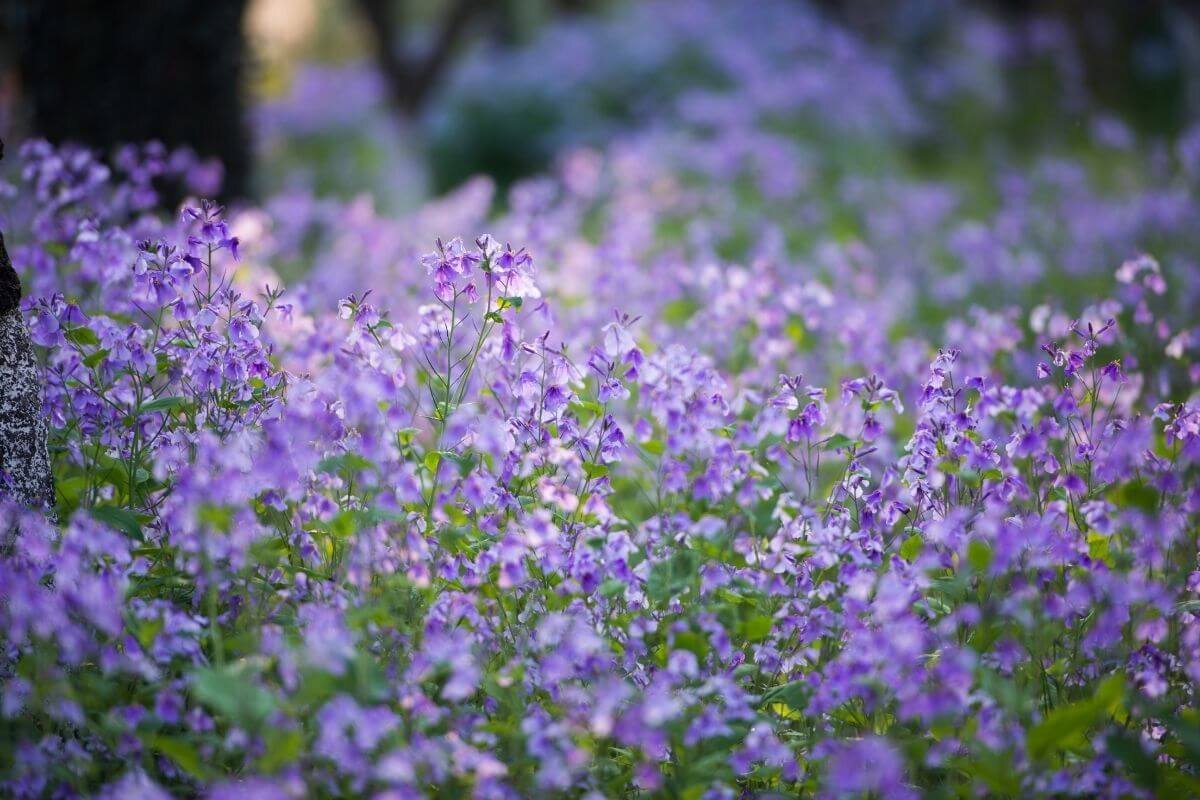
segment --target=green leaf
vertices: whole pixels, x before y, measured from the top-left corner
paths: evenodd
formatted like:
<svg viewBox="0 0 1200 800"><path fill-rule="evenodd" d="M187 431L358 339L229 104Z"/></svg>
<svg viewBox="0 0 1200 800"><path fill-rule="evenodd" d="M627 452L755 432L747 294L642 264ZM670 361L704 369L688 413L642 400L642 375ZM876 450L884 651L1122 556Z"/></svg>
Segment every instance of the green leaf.
<svg viewBox="0 0 1200 800"><path fill-rule="evenodd" d="M345 472L354 474L371 470L374 466L372 462L357 453L347 452L338 455L324 458L318 464L316 471L331 474L338 474Z"/></svg>
<svg viewBox="0 0 1200 800"><path fill-rule="evenodd" d="M797 346L801 347L805 345L807 336L806 328L802 319L798 317L792 316L788 321L785 327L785 332L788 338Z"/></svg>
<svg viewBox="0 0 1200 800"><path fill-rule="evenodd" d="M56 486L59 496L64 504L72 507L76 505L84 491L88 485L88 481L86 477L79 475L56 481Z"/></svg>
<svg viewBox="0 0 1200 800"><path fill-rule="evenodd" d="M431 450L426 453L423 460L423 463L426 470L431 473L436 473L441 460L441 453L435 450Z"/></svg>
<svg viewBox="0 0 1200 800"><path fill-rule="evenodd" d="M710 648L706 636L702 635L690 630L677 632L674 636L674 650L687 650L693 653L702 664Z"/></svg>
<svg viewBox="0 0 1200 800"><path fill-rule="evenodd" d="M691 298L683 297L668 302L662 306L660 314L663 321L672 326L679 327L686 323L700 308L700 304Z"/></svg>
<svg viewBox="0 0 1200 800"><path fill-rule="evenodd" d="M759 671L759 666L755 664L749 664L743 663L734 669L734 677L738 679L745 679L756 675Z"/></svg>
<svg viewBox="0 0 1200 800"><path fill-rule="evenodd" d="M627 583L615 578L611 578L606 580L600 585L598 590L601 595L609 598L618 596L623 594L627 587Z"/></svg>
<svg viewBox="0 0 1200 800"><path fill-rule="evenodd" d="M1129 482L1108 493L1109 498L1117 507L1134 508L1149 512L1155 511L1159 504L1159 491L1153 487L1140 482Z"/></svg>
<svg viewBox="0 0 1200 800"><path fill-rule="evenodd" d="M214 529L221 530L228 530L233 519L233 512L231 508L222 506L202 505L196 512L197 521Z"/></svg>
<svg viewBox="0 0 1200 800"><path fill-rule="evenodd" d="M761 702L764 707L776 703L783 703L795 711L802 711L806 705L806 701L811 689L806 681L800 680L771 687L763 694Z"/></svg>
<svg viewBox="0 0 1200 800"><path fill-rule="evenodd" d="M1124 694L1124 677L1118 674L1109 677L1098 685L1092 697L1055 708L1040 722L1028 731L1026 744L1029 754L1035 759L1043 760L1053 753L1062 750L1083 751L1088 747L1087 732L1110 716L1118 712L1122 705Z"/></svg>
<svg viewBox="0 0 1200 800"><path fill-rule="evenodd" d="M604 412L604 406L597 402L588 400L576 399L570 403L571 410L581 417L586 413L591 417L600 417Z"/></svg>
<svg viewBox="0 0 1200 800"><path fill-rule="evenodd" d="M585 462L582 466L584 472L589 479L594 479L606 476L610 473L607 465L602 464Z"/></svg>
<svg viewBox="0 0 1200 800"><path fill-rule="evenodd" d="M256 731L275 707L275 699L271 693L257 684L243 670L227 666L207 668L194 672L192 679L192 689L198 699L215 712L238 726Z"/></svg>
<svg viewBox="0 0 1200 800"><path fill-rule="evenodd" d="M107 505L93 507L90 512L93 517L109 526L125 533L132 538L140 540L143 538L140 526L140 521L137 515L128 509L120 507Z"/></svg>
<svg viewBox="0 0 1200 800"><path fill-rule="evenodd" d="M188 406L189 402L186 398L177 396L161 397L144 404L140 408L140 413L144 414L160 412L165 412Z"/></svg>
<svg viewBox="0 0 1200 800"><path fill-rule="evenodd" d="M153 734L143 737L144 743L150 748L164 755L189 774L198 779L205 779L209 773L203 762L199 753L192 744L180 738L163 735Z"/></svg>
<svg viewBox="0 0 1200 800"><path fill-rule="evenodd" d="M744 637L751 642L756 642L761 641L767 638L773 628L774 620L769 615L755 615L746 620L743 627Z"/></svg>
<svg viewBox="0 0 1200 800"><path fill-rule="evenodd" d="M139 622L136 628L136 635L139 642L144 649L149 649L165 624L162 618L153 618Z"/></svg>
<svg viewBox="0 0 1200 800"><path fill-rule="evenodd" d="M822 450L827 451L844 450L848 449L856 443L855 439L840 433L835 433L826 439L821 446Z"/></svg>
<svg viewBox="0 0 1200 800"><path fill-rule="evenodd" d="M65 332L64 337L71 342L83 346L93 346L98 345L100 341L96 333L89 328L85 327L77 327Z"/></svg>
<svg viewBox="0 0 1200 800"><path fill-rule="evenodd" d="M992 562L992 552L991 548L987 543L976 539L974 539L969 542L967 550L967 561L976 572L985 572Z"/></svg>
<svg viewBox="0 0 1200 800"><path fill-rule="evenodd" d="M1092 531L1087 534L1087 539L1089 555L1094 559L1104 562L1111 567L1114 562L1110 553L1110 544L1108 536Z"/></svg>
<svg viewBox="0 0 1200 800"><path fill-rule="evenodd" d="M1019 773L1012 768L1011 758L1006 754L995 753L984 751L972 760L971 769L992 791L996 796L1007 797L1015 797L1021 794L1021 783L1018 777Z"/></svg>
<svg viewBox="0 0 1200 800"><path fill-rule="evenodd" d="M1123 730L1114 730L1107 738L1107 751L1126 767L1133 778L1142 786L1153 791L1158 788L1159 782L1158 766L1153 757L1146 753L1138 738Z"/></svg>
<svg viewBox="0 0 1200 800"><path fill-rule="evenodd" d="M1186 750L1193 764L1200 764L1200 726L1196 723L1194 712L1184 711L1180 715L1166 718L1165 722L1175 737Z"/></svg>
<svg viewBox="0 0 1200 800"><path fill-rule="evenodd" d="M911 562L920 554L923 546L923 538L919 533L915 533L906 539L901 545L899 552L900 556L905 560Z"/></svg>
<svg viewBox="0 0 1200 800"><path fill-rule="evenodd" d="M302 678L299 687L291 698L296 705L306 708L315 709L326 702L339 691L339 682L337 677L320 669L312 668L304 668L301 673Z"/></svg>
<svg viewBox="0 0 1200 800"><path fill-rule="evenodd" d="M458 465L460 474L464 478L470 475L474 470L479 458L478 454L471 452L467 452L463 454L449 453L445 456Z"/></svg>
<svg viewBox="0 0 1200 800"><path fill-rule="evenodd" d="M652 455L661 455L664 453L665 449L663 442L653 439L640 443L643 450Z"/></svg>
<svg viewBox="0 0 1200 800"><path fill-rule="evenodd" d="M269 729L265 735L265 751L258 761L258 769L268 773L272 773L293 762L300 756L304 745L304 737L301 731L295 730L287 730Z"/></svg>
<svg viewBox="0 0 1200 800"><path fill-rule="evenodd" d="M697 575L699 564L697 555L692 550L679 550L672 558L654 564L647 579L646 588L647 596L654 602L663 603L686 592Z"/></svg>

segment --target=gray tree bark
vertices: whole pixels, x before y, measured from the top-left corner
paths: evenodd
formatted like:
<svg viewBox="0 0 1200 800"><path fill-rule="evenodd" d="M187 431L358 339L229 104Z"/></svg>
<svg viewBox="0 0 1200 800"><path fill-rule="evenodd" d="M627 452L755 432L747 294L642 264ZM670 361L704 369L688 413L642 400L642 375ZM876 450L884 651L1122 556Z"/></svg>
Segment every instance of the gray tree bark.
<svg viewBox="0 0 1200 800"><path fill-rule="evenodd" d="M20 308L21 286L6 249L2 232L0 232L0 497L8 497L23 505L53 510L55 493L47 444L47 426L42 410L42 376ZM0 141L0 159L4 144Z"/></svg>

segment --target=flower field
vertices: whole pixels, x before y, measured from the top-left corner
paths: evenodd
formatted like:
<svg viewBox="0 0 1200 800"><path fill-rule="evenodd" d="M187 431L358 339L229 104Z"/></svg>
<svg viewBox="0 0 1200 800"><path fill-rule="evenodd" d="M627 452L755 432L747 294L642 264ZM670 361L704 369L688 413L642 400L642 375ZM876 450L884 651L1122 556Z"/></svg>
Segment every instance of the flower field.
<svg viewBox="0 0 1200 800"><path fill-rule="evenodd" d="M768 2L748 21L726 4L689 2L628 24L662 28L644 69L663 72L702 60L704 81L685 81L596 142L568 134L547 172L502 190L480 177L404 215L296 191L224 210L210 201L212 166L153 145L131 146L109 161L80 148L27 141L0 196L4 236L25 290L23 312L41 361L58 502L51 515L5 503L0 524L0 795L19 797L395 798L1136 797L1200 795L1200 313L1200 125L1171 140L1140 138L1119 118L1080 106L1094 123L1069 141L1006 149L1000 127L1016 113L965 65L1003 50L1013 31L980 22L921 71L885 45L868 45L795 3ZM159 210L157 187L170 180L190 192L179 214ZM566 68L542 71L548 96L580 96ZM995 123L974 131L955 111L968 106Z"/></svg>

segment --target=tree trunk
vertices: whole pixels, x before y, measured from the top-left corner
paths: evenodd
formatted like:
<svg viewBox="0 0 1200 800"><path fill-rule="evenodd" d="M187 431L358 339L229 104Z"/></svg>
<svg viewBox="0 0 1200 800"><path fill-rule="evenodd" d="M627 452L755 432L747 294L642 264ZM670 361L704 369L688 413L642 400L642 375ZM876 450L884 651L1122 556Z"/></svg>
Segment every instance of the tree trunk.
<svg viewBox="0 0 1200 800"><path fill-rule="evenodd" d="M217 157L225 167L224 199L246 197L251 161L250 142L244 119L243 74L247 54L242 26L246 0L39 0L32 3L14 3L6 9L17 55L22 92L30 109L33 132L54 142L74 141L106 152L117 145L158 140L170 147L190 146L202 157ZM179 187L166 187L166 204L178 199Z"/></svg>
<svg viewBox="0 0 1200 800"><path fill-rule="evenodd" d="M404 116L412 116L419 112L447 68L454 50L464 36L472 20L487 5L479 0L453 0L441 18L428 48L421 54L405 53L401 49L405 24L391 0L358 0L358 4L375 40L377 63L386 82L393 106Z"/></svg>
<svg viewBox="0 0 1200 800"><path fill-rule="evenodd" d="M42 410L42 377L20 309L20 284L7 253L2 232L0 232L0 497L12 499L23 505L51 510L54 504L54 487L47 446L47 426Z"/></svg>

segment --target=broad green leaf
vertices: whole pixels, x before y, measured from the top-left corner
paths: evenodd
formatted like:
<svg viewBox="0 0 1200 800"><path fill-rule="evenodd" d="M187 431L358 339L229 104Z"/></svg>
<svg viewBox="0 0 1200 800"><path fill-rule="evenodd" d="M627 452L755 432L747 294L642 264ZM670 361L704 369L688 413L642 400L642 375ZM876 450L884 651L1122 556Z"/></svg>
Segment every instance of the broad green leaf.
<svg viewBox="0 0 1200 800"><path fill-rule="evenodd" d="M1129 482L1109 492L1107 497L1118 507L1141 509L1142 511L1153 512L1159 507L1159 491L1153 487L1140 482Z"/></svg>
<svg viewBox="0 0 1200 800"><path fill-rule="evenodd" d="M662 318L667 324L678 327L684 324L701 308L700 304L691 298L681 297L670 301L663 305L661 311Z"/></svg>
<svg viewBox="0 0 1200 800"><path fill-rule="evenodd" d="M923 538L919 533L915 533L906 539L901 545L899 552L900 556L905 560L911 562L920 554L923 544Z"/></svg>
<svg viewBox="0 0 1200 800"><path fill-rule="evenodd" d="M144 414L169 411L189 405L189 401L185 398L177 396L167 396L158 398L142 405L139 410Z"/></svg>
<svg viewBox="0 0 1200 800"><path fill-rule="evenodd" d="M275 699L269 691L255 683L250 675L234 667L227 666L201 669L192 675L192 689L198 699L205 705L234 724L255 731L275 708Z"/></svg>
<svg viewBox="0 0 1200 800"><path fill-rule="evenodd" d="M744 624L743 629L744 636L748 641L755 642L761 641L767 638L773 628L774 622L771 616L763 615L756 615L747 619Z"/></svg>
<svg viewBox="0 0 1200 800"><path fill-rule="evenodd" d="M609 475L609 468L603 464L585 462L582 466L584 472L588 478L595 479Z"/></svg>
<svg viewBox="0 0 1200 800"><path fill-rule="evenodd" d="M264 753L258 760L258 768L264 772L272 773L287 765L292 763L300 756L304 746L304 737L301 731L269 729L264 736L266 745Z"/></svg>
<svg viewBox="0 0 1200 800"><path fill-rule="evenodd" d="M826 439L821 446L821 450L828 451L844 450L848 449L856 443L855 439L840 433L835 433Z"/></svg>
<svg viewBox="0 0 1200 800"><path fill-rule="evenodd" d="M702 635L690 630L677 632L674 636L674 649L679 650L690 650L696 657L702 663L710 648L706 636Z"/></svg>
<svg viewBox="0 0 1200 800"><path fill-rule="evenodd" d="M1152 791L1158 788L1160 781L1159 769L1155 760L1142 746L1139 738L1123 730L1115 730L1107 737L1107 748L1109 753L1126 767L1138 784Z"/></svg>
<svg viewBox="0 0 1200 800"><path fill-rule="evenodd" d="M204 764L198 751L191 743L181 738L158 734L144 736L143 740L146 746L164 755L186 772L197 779L203 780L209 775L209 771Z"/></svg>
<svg viewBox="0 0 1200 800"><path fill-rule="evenodd" d="M107 349L100 349L90 354L83 360L83 364L89 368L95 368L102 360L108 356L109 352Z"/></svg>
<svg viewBox="0 0 1200 800"><path fill-rule="evenodd" d="M1094 531L1087 533L1087 539L1089 555L1094 559L1103 562L1111 567L1113 562L1110 552L1110 544L1109 537Z"/></svg>
<svg viewBox="0 0 1200 800"><path fill-rule="evenodd" d="M83 346L93 346L98 345L100 341L96 333L89 328L83 327L77 327L65 332L64 335L67 340L73 343Z"/></svg>
<svg viewBox="0 0 1200 800"><path fill-rule="evenodd" d="M132 538L139 540L143 538L138 516L128 509L119 506L94 506L90 512L93 517L110 526L125 533Z"/></svg>
<svg viewBox="0 0 1200 800"><path fill-rule="evenodd" d="M1027 748L1031 757L1041 760L1058 751L1065 750L1086 750L1088 743L1087 734L1094 727L1121 709L1124 693L1124 680L1121 674L1111 676L1100 683L1091 697L1052 709L1043 720L1029 730L1026 740Z"/></svg>
<svg viewBox="0 0 1200 800"><path fill-rule="evenodd" d="M601 595L605 597L615 597L623 594L627 587L625 582L615 578L611 578L604 581L600 586L598 590Z"/></svg>
<svg viewBox="0 0 1200 800"><path fill-rule="evenodd" d="M991 548L987 543L977 539L974 539L969 542L967 550L967 556L968 562L974 570L981 573L986 572L992 561L992 552Z"/></svg>

